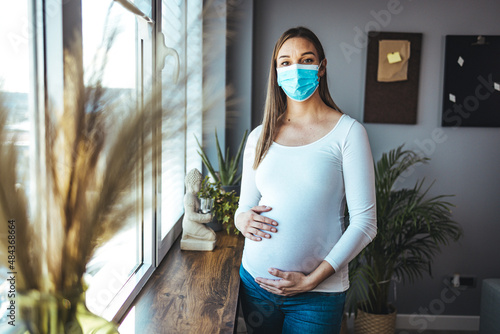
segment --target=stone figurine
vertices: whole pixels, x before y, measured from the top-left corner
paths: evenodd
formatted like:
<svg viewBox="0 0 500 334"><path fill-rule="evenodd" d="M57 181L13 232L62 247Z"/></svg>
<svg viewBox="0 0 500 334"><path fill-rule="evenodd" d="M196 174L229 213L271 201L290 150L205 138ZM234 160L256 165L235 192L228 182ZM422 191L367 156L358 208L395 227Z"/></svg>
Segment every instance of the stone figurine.
<svg viewBox="0 0 500 334"><path fill-rule="evenodd" d="M183 228L183 232L181 242L181 249L184 250L207 251L211 251L214 249L216 241L216 235L214 231L206 226L204 225L212 221L212 213L199 213L200 206L200 202L197 195L201 188L202 180L202 176L198 169L192 169L186 176L185 181L186 189L186 193L184 197L184 207L185 211L182 224Z"/></svg>

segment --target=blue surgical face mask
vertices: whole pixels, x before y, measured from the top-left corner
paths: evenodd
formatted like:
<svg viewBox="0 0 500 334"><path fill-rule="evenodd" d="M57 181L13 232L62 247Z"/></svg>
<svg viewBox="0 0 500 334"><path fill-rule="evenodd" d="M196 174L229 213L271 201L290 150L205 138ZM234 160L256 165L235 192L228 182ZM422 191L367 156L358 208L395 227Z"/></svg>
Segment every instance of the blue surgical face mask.
<svg viewBox="0 0 500 334"><path fill-rule="evenodd" d="M318 70L320 65L293 64L285 67L277 68L277 77L278 84L283 90L289 98L295 101L301 102L306 100L312 96L316 90L319 84Z"/></svg>

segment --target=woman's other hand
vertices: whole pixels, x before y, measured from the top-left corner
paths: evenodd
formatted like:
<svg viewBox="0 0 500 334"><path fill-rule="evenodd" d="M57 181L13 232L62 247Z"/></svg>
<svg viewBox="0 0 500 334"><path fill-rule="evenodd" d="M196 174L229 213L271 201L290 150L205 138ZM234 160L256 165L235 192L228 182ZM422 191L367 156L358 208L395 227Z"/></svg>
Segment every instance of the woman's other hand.
<svg viewBox="0 0 500 334"><path fill-rule="evenodd" d="M269 279L258 277L255 280L262 288L274 294L285 296L292 296L301 293L311 291L327 278L334 274L335 270L327 261L323 260L317 268L307 276L303 272L284 271L273 268L269 268L268 272L272 275L277 277L277 279Z"/></svg>
<svg viewBox="0 0 500 334"><path fill-rule="evenodd" d="M274 294L284 296L292 296L300 293L307 292L311 290L315 287L314 284L308 276L300 272L284 271L279 270L274 268L269 269L269 273L277 277L277 279L268 279L259 277L254 280L264 289Z"/></svg>
<svg viewBox="0 0 500 334"><path fill-rule="evenodd" d="M264 212L268 212L272 210L272 208L264 205L259 206L254 206L251 210L242 213L237 216L235 224L237 229L247 238L254 241L261 241L263 237L267 239L271 238L271 233L276 233L278 223L270 218L260 215L260 214Z"/></svg>

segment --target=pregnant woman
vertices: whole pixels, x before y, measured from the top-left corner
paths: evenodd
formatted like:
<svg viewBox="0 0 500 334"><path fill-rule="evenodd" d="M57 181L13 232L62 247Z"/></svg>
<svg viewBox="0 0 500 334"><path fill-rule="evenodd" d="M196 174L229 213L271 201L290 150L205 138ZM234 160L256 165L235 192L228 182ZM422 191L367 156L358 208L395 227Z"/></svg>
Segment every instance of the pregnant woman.
<svg viewBox="0 0 500 334"><path fill-rule="evenodd" d="M254 129L248 138L244 154L240 203L235 216L235 225L246 238L240 271L241 283L240 297L248 333L339 333L346 291L349 287L348 263L377 235L373 161L366 131L360 123L341 112L332 99L328 90L326 73L327 61L321 44L315 34L307 28L299 27L286 31L275 44L271 63L263 124ZM346 202L349 214L349 227L344 225L344 214Z"/></svg>

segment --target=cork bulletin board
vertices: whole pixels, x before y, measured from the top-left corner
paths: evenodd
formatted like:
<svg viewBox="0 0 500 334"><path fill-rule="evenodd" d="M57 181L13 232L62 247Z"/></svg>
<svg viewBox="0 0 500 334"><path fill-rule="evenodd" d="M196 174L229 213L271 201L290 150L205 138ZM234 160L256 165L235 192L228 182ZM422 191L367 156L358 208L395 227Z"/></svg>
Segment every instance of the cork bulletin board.
<svg viewBox="0 0 500 334"><path fill-rule="evenodd" d="M364 116L364 122L369 123L416 124L421 52L422 34L418 33L374 32L369 32L368 36L367 59L365 87Z"/></svg>
<svg viewBox="0 0 500 334"><path fill-rule="evenodd" d="M486 36L446 35L442 118L442 127L500 127L500 36Z"/></svg>

